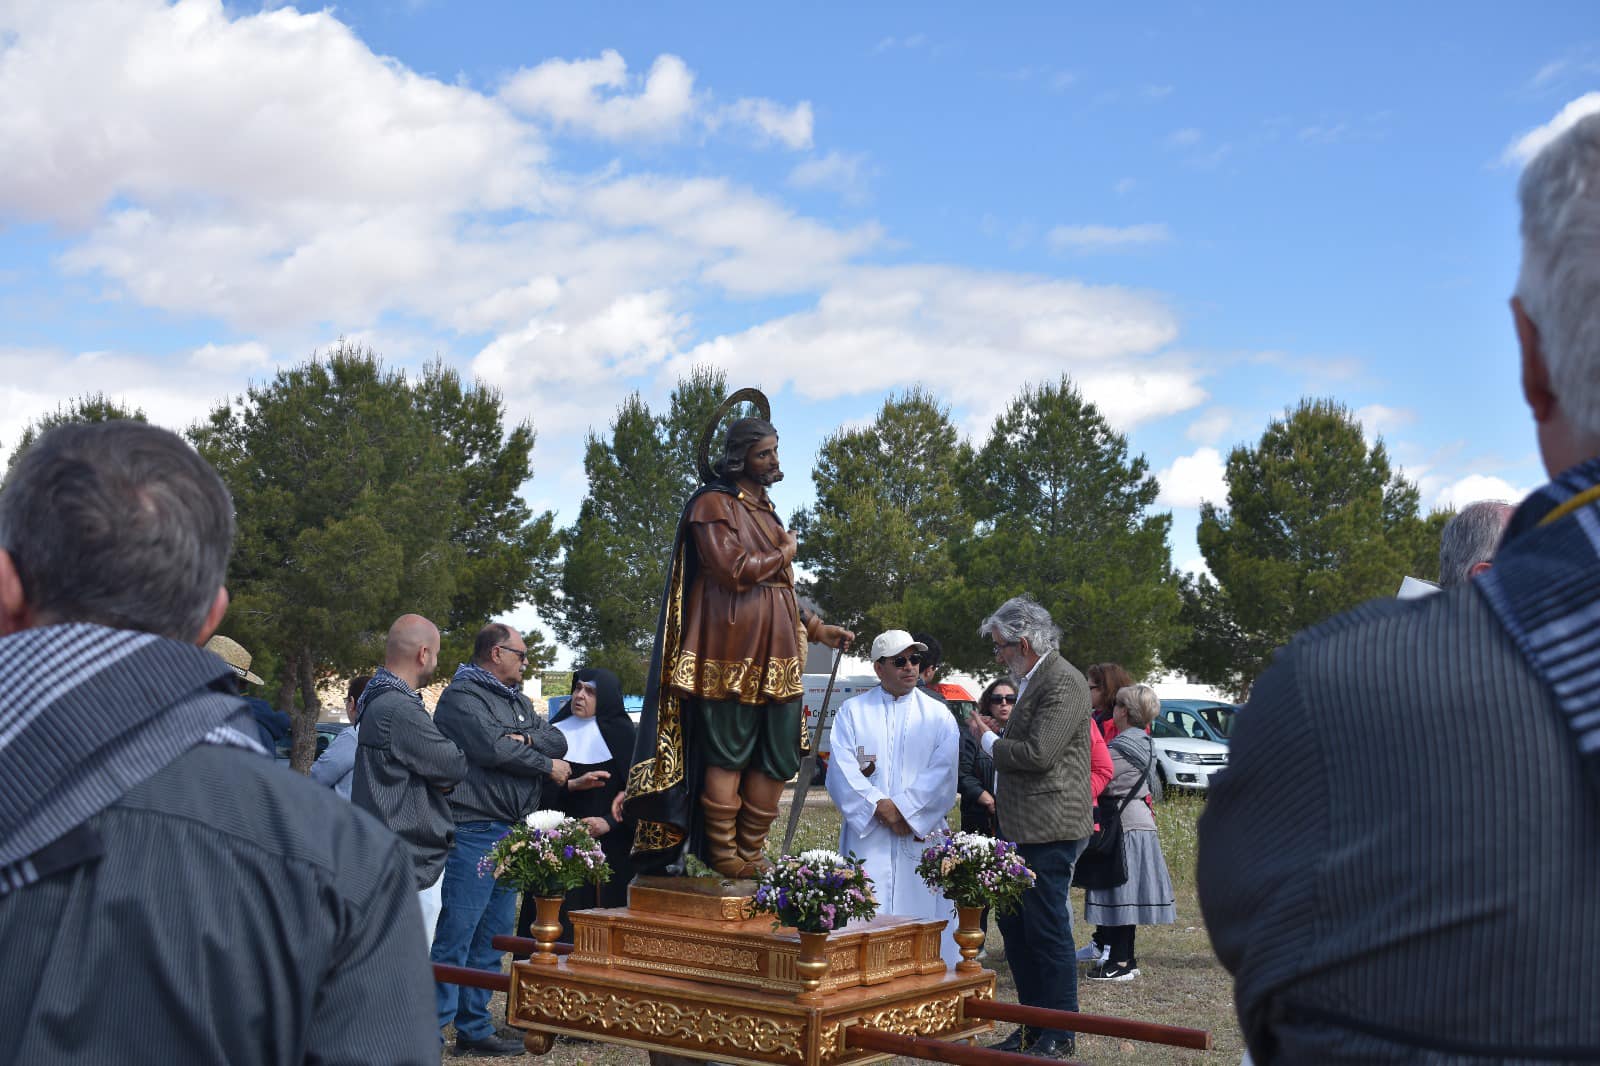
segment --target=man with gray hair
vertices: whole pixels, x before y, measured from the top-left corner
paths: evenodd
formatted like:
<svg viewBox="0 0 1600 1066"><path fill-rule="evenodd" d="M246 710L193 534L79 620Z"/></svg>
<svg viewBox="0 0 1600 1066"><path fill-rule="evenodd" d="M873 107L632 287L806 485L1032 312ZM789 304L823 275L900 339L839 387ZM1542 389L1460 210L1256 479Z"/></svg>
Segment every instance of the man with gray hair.
<svg viewBox="0 0 1600 1066"><path fill-rule="evenodd" d="M1515 510L1513 506L1502 501L1478 501L1463 507L1446 525L1441 533L1439 583L1441 588L1448 588L1467 581L1490 568L1496 551Z"/></svg>
<svg viewBox="0 0 1600 1066"><path fill-rule="evenodd" d="M53 428L21 455L0 496L0 939L0 1025L7 1061L48 1064L67 1062L289 1064L316 1062L438 1063L430 982L407 854L393 835L328 791L263 759L249 710L233 690L229 664L199 646L221 622L229 602L223 582L233 534L233 501L215 472L176 434L140 423L112 422Z"/></svg>
<svg viewBox="0 0 1600 1066"><path fill-rule="evenodd" d="M1600 1013L1593 1008L1600 955L1600 669L1600 115L1590 115L1560 134L1530 163L1520 182L1523 262L1512 311L1521 354L1521 381L1550 481L1519 505L1487 572L1417 601L1372 601L1297 637L1257 681L1230 741L1230 768L1214 777L1199 827L1198 894L1217 955L1234 977L1235 1000L1249 1051L1255 1062L1376 1063L1401 1062L1600 1061ZM1396 739L1444 722L1446 738L1419 758L1416 746Z"/></svg>
<svg viewBox="0 0 1600 1066"><path fill-rule="evenodd" d="M979 634L993 640L996 658L1007 668L1018 688L1018 701L1000 737L978 713L968 717L967 728L993 760L997 771L996 812L1001 836L1014 842L1037 877L1017 911L997 918L1021 1004L1071 1011L1078 1010L1076 963L1069 896L1074 866L1093 825L1090 777L1091 707L1087 680L1057 651L1061 632L1045 609L1026 595L1007 600L979 626ZM1020 1026L997 1048L1045 1057L1065 1057L1075 1048L1073 1032Z"/></svg>

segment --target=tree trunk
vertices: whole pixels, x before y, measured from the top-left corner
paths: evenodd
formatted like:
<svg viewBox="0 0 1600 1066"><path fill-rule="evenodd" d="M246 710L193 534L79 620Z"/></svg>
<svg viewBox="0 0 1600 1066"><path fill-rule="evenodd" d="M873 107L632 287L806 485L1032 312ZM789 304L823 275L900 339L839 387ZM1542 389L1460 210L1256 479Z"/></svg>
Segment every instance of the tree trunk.
<svg viewBox="0 0 1600 1066"><path fill-rule="evenodd" d="M292 713L293 727L293 740L291 767L302 774L307 773L316 756L316 725L320 716L320 704L316 695L313 661L310 648L302 648L294 658L291 683L298 682L301 701Z"/></svg>
<svg viewBox="0 0 1600 1066"><path fill-rule="evenodd" d="M274 704L276 708L293 717L294 711L294 690L296 683L298 667L298 659L293 656L288 656L285 660L279 679L276 699Z"/></svg>

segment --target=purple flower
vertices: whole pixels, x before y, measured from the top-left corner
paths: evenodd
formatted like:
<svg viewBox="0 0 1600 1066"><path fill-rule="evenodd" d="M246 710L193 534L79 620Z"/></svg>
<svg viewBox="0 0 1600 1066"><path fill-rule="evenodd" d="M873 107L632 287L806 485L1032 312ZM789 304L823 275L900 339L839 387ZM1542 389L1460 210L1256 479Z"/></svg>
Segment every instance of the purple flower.
<svg viewBox="0 0 1600 1066"><path fill-rule="evenodd" d="M564 849L564 857L568 859L573 858L576 853L576 849L571 845L567 845Z"/></svg>

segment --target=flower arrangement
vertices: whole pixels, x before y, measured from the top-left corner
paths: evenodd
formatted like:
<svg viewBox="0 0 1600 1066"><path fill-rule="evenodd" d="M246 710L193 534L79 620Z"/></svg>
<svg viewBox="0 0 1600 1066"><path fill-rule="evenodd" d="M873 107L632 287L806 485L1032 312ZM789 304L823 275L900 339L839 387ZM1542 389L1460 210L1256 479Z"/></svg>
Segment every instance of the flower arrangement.
<svg viewBox="0 0 1600 1066"><path fill-rule="evenodd" d="M779 859L770 869L755 876L757 887L753 902L755 912L774 914L777 926L791 926L803 932L825 932L839 928L852 919L869 919L878 912L870 878L865 875L861 860L822 849L815 849Z"/></svg>
<svg viewBox="0 0 1600 1066"><path fill-rule="evenodd" d="M1016 844L975 833L963 832L951 833L947 829L923 851L916 872L929 886L942 893L959 907L991 907L998 913L1008 913L1018 906L1022 893L1034 884L1035 875L1018 853Z"/></svg>
<svg viewBox="0 0 1600 1066"><path fill-rule="evenodd" d="M536 896L553 897L586 883L602 883L610 878L611 870L600 847L583 822L555 811L541 810L529 814L523 823L516 825L492 847L479 864L479 876L491 875Z"/></svg>

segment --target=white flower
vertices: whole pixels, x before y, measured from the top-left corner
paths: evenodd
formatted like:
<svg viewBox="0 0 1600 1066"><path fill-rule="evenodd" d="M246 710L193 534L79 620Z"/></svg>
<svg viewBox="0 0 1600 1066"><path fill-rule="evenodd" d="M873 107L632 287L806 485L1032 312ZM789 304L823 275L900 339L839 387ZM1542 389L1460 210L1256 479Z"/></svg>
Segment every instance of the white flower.
<svg viewBox="0 0 1600 1066"><path fill-rule="evenodd" d="M837 853L826 849L812 849L801 853L798 857L805 863L813 865L829 865L833 866L842 865L846 862L843 857Z"/></svg>
<svg viewBox="0 0 1600 1066"><path fill-rule="evenodd" d="M566 820L566 816L562 812L551 810L535 810L525 817L525 823L529 828L539 830L555 830Z"/></svg>

